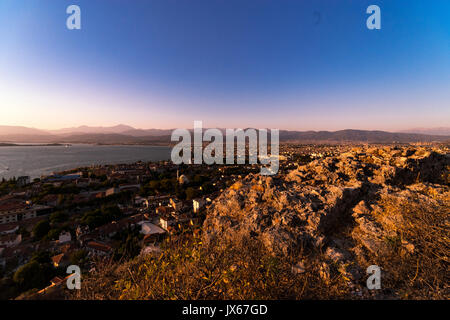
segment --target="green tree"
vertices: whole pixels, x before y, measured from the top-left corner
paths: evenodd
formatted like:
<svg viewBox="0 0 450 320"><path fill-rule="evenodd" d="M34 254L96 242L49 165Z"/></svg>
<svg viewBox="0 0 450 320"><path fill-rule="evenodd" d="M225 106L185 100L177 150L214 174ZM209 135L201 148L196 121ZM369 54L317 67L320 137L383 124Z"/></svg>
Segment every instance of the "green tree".
<svg viewBox="0 0 450 320"><path fill-rule="evenodd" d="M51 240L55 240L58 239L61 232L62 231L61 228L52 228L47 234L47 238Z"/></svg>
<svg viewBox="0 0 450 320"><path fill-rule="evenodd" d="M70 255L70 263L73 265L77 265L81 267L82 266L86 264L87 261L88 263L88 253L86 250L82 249L74 252Z"/></svg>
<svg viewBox="0 0 450 320"><path fill-rule="evenodd" d="M64 222L68 219L68 215L64 212L60 211L56 211L50 215L50 221L52 224Z"/></svg>
<svg viewBox="0 0 450 320"><path fill-rule="evenodd" d="M43 271L43 268L37 261L33 260L19 268L15 273L13 277L14 282L23 290L35 288L39 288L45 286L47 280Z"/></svg>
<svg viewBox="0 0 450 320"><path fill-rule="evenodd" d="M41 239L45 236L47 235L50 230L50 225L48 220L44 220L39 222L34 226L33 230L33 234L37 239Z"/></svg>

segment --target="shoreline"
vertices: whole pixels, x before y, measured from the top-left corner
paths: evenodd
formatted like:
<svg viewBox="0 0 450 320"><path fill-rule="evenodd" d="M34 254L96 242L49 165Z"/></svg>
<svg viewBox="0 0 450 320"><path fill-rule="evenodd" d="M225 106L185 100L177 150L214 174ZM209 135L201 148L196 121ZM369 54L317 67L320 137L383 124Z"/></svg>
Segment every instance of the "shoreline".
<svg viewBox="0 0 450 320"><path fill-rule="evenodd" d="M36 147L49 146L71 146L71 144L50 143L46 144L26 144L8 143L0 143L0 147L15 147L15 146L19 147L23 146L28 147L38 146Z"/></svg>

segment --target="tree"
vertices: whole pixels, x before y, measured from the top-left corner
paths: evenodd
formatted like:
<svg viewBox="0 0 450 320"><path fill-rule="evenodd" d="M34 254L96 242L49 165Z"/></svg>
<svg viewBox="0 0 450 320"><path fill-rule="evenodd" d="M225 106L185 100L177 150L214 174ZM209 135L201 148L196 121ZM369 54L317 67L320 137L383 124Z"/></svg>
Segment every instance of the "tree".
<svg viewBox="0 0 450 320"><path fill-rule="evenodd" d="M42 266L36 261L33 260L19 268L14 274L13 279L22 290L25 290L35 288L39 288L45 286L46 282L45 275Z"/></svg>
<svg viewBox="0 0 450 320"><path fill-rule="evenodd" d="M34 253L31 259L31 261L35 261L41 264L50 264L51 262L51 260L50 255L48 251L39 251Z"/></svg>
<svg viewBox="0 0 450 320"><path fill-rule="evenodd" d="M197 189L191 188L193 187L188 187L186 190L186 198L187 200L191 200L197 197L198 195Z"/></svg>
<svg viewBox="0 0 450 320"><path fill-rule="evenodd" d="M47 234L47 238L51 240L55 240L58 239L60 234L62 230L61 228L54 228L50 230L49 231Z"/></svg>
<svg viewBox="0 0 450 320"><path fill-rule="evenodd" d="M70 256L70 263L73 265L77 265L81 267L82 266L87 263L88 259L88 253L86 250L82 249L72 253Z"/></svg>
<svg viewBox="0 0 450 320"><path fill-rule="evenodd" d="M63 222L67 220L68 216L65 212L60 211L56 211L50 215L50 221L52 224L59 223Z"/></svg>
<svg viewBox="0 0 450 320"><path fill-rule="evenodd" d="M41 239L45 236L47 235L50 230L50 225L48 220L44 220L39 222L38 222L33 229L33 234L37 239Z"/></svg>

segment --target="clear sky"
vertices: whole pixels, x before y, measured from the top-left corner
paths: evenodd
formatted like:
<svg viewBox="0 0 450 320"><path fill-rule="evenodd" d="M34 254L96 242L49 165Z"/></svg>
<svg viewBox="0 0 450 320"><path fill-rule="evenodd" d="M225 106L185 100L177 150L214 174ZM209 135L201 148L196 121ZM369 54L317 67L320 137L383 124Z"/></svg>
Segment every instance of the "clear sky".
<svg viewBox="0 0 450 320"><path fill-rule="evenodd" d="M373 129L399 130L417 127L450 126L450 1L383 0L300 1L230 0L0 0L0 125L21 125L46 129L86 125L113 125L122 123L141 128L158 128L193 127L193 120L203 120L205 127L261 127L303 130ZM75 3L81 7L82 30L66 29L66 7ZM381 9L381 30L368 30L366 26L366 7L376 3Z"/></svg>

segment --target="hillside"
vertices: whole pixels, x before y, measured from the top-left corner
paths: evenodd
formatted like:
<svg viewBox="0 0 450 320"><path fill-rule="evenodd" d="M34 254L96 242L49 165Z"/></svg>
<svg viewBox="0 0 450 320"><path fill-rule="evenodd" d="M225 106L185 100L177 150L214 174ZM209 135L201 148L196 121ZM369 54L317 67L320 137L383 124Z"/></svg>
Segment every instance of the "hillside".
<svg viewBox="0 0 450 320"><path fill-rule="evenodd" d="M347 129L349 130L331 131L308 131L304 132L298 131L280 131L280 140L284 142L303 142L316 143L320 142L325 143L347 142L380 143L391 143L395 142L402 143L407 143L421 141L421 142L442 141L450 140L450 136L420 134L412 133L394 133L381 131L355 130Z"/></svg>
<svg viewBox="0 0 450 320"><path fill-rule="evenodd" d="M313 161L284 175L269 177L250 174L223 192L208 209L206 219L199 233L169 238L162 246L162 252L121 264L98 264L98 269L84 279L82 290L68 296L77 299L328 299L332 298L375 299L446 299L450 298L448 267L450 255L449 230L450 188L450 156L438 150L432 152L417 148L385 148L357 148L337 156ZM382 290L370 291L366 288L366 268L371 265L378 265L382 271Z"/></svg>

